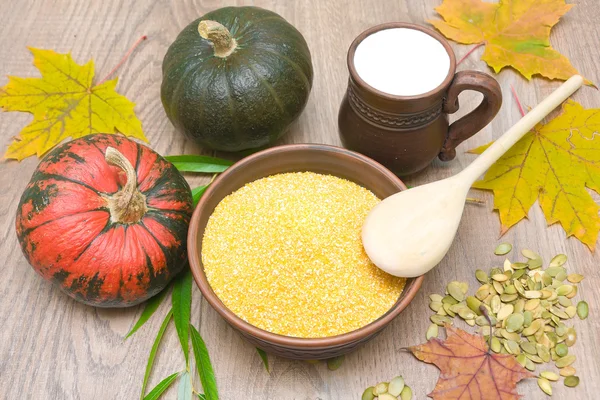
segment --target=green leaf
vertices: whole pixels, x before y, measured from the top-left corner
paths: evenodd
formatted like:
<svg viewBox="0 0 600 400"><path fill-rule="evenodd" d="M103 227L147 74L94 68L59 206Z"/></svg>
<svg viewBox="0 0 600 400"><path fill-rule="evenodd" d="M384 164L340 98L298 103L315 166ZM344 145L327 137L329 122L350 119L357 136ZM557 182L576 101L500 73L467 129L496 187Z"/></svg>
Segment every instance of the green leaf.
<svg viewBox="0 0 600 400"><path fill-rule="evenodd" d="M173 156L166 156L165 158L172 163L179 171L184 172L216 173L225 171L229 166L233 165L233 162L228 160L207 156L192 155L177 155Z"/></svg>
<svg viewBox="0 0 600 400"><path fill-rule="evenodd" d="M154 313L162 302L169 288L166 288L158 294L148 300L145 305L144 309L139 319L133 327L127 334L124 339L128 338L132 335L142 326L143 326Z"/></svg>
<svg viewBox="0 0 600 400"><path fill-rule="evenodd" d="M161 396L163 392L167 390L180 373L179 372L171 375L166 378L159 383L147 396L143 397L143 400L157 400Z"/></svg>
<svg viewBox="0 0 600 400"><path fill-rule="evenodd" d="M197 204L204 193L208 187L208 185L203 185L205 186L200 186L193 189L192 188L192 193L194 204L194 205L198 205Z"/></svg>
<svg viewBox="0 0 600 400"><path fill-rule="evenodd" d="M206 396L204 394L198 393L198 398L201 400L206 400Z"/></svg>
<svg viewBox="0 0 600 400"><path fill-rule="evenodd" d="M173 318L177 332L186 361L186 365L189 365L189 327L191 311L192 293L192 275L190 269L188 268L178 277L177 277L173 286L172 297Z"/></svg>
<svg viewBox="0 0 600 400"><path fill-rule="evenodd" d="M186 371L181 376L180 383L178 389L178 393L177 400L192 400L192 393L191 378L190 374Z"/></svg>
<svg viewBox="0 0 600 400"><path fill-rule="evenodd" d="M144 399L144 396L148 381L152 368L153 364L159 345L170 320L172 315L172 310L169 310L159 329L158 333L153 344L148 360L145 372L144 377L143 383L141 391L140 399Z"/></svg>
<svg viewBox="0 0 600 400"><path fill-rule="evenodd" d="M193 350L196 362L196 366L205 395L207 400L217 400L219 399L214 371L210 359L205 343L199 333L194 326L190 325L191 338Z"/></svg>
<svg viewBox="0 0 600 400"><path fill-rule="evenodd" d="M268 357L267 353L263 350L259 348L256 348L257 351L259 355L263 362L265 368L269 373L269 364Z"/></svg>

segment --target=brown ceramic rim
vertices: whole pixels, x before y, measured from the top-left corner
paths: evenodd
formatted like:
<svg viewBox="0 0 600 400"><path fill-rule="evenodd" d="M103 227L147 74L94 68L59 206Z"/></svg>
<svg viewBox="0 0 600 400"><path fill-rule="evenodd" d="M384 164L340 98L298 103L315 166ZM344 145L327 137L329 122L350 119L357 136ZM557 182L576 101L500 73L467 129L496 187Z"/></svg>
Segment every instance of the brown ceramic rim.
<svg viewBox="0 0 600 400"><path fill-rule="evenodd" d="M385 314L375 321L357 330L340 335L322 338L300 338L281 335L266 331L248 323L237 316L224 305L213 291L208 282L200 261L200 255L197 250L199 220L208 200L221 181L227 180L229 176L244 168L250 163L265 157L272 156L303 149L312 149L321 151L341 153L359 160L396 183L402 190L406 190L404 183L388 169L374 160L356 152L333 146L317 144L295 144L274 147L254 154L239 161L222 173L208 188L200 200L194 212L190 223L187 243L189 251L188 255L193 276L203 296L216 311L230 324L235 328L262 340L284 346L291 346L297 348L323 348L341 345L361 340L380 331L405 309L415 296L422 283L424 276L420 276L409 280L397 303Z"/></svg>
<svg viewBox="0 0 600 400"><path fill-rule="evenodd" d="M454 77L456 68L456 57L448 41L440 34L428 28L416 24L400 22L391 22L374 26L364 31L354 40L350 46L347 57L347 63L350 75L355 84L362 89L375 92L378 95L390 100L414 100L428 97L443 90L450 84ZM383 92L367 84L359 75L356 70L354 63L354 55L359 44L368 36L379 31L393 28L402 28L418 30L427 34L440 42L447 52L450 58L450 66L448 74L443 82L437 87L428 92L411 96L399 96Z"/></svg>

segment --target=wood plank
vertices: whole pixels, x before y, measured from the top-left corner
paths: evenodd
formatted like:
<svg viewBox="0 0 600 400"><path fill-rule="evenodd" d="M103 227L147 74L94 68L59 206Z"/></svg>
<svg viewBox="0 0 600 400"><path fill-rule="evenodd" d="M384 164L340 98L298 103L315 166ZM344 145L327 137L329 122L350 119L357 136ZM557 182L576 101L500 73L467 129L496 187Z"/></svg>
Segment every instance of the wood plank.
<svg viewBox="0 0 600 400"><path fill-rule="evenodd" d="M137 103L136 109L152 147L162 154L200 153L204 150L186 140L166 119L159 97L162 55L181 29L198 16L221 6L255 4L278 12L304 33L313 56L315 79L310 101L300 120L280 143L314 142L340 145L337 133L337 111L347 83L346 52L351 41L367 27L389 21L408 21L421 24L437 15L433 9L441 0L391 0L368 2L358 0L304 1L267 0L247 1L116 1L25 0L10 3L11 11L0 14L0 72L4 75L37 76L27 46L69 51L80 64L94 57L98 77L104 76L142 33L149 37L117 73L120 78L119 91ZM266 373L253 347L242 340L194 290L192 322L199 327L211 353L222 399L299 399L346 400L359 398L364 388L402 373L419 400L433 389L438 373L435 367L417 362L401 348L424 341L428 294L442 291L447 280L466 280L475 285L473 270L498 265L503 261L491 253L500 240L514 243L516 249L533 248L547 260L559 251L570 255L570 267L586 275L579 294L589 302L593 317L600 305L598 257L574 239L566 239L563 230L556 226L547 228L539 206L534 206L527 221L521 222L499 240L499 220L492 210L493 198L488 194L474 191L472 195L486 200L485 206L468 205L456 240L447 257L427 277L414 302L378 338L347 357L339 371L329 372L324 364L315 365L271 357L272 373ZM0 399L133 399L138 397L148 352L167 307L163 304L156 316L133 337L123 342L123 337L137 319L143 307L120 310L93 309L74 302L37 276L23 257L15 235L14 218L19 198L38 161L32 158L19 163L2 160L0 168L0 256L5 260L0 288L0 322L3 326L0 345ZM502 133L520 117L509 92L512 83L525 105L534 105L559 84L539 79L528 82L508 68L496 76L502 87L505 101L498 117L480 133L459 147L457 160L445 164L438 162L417 176L405 180L408 185L418 185L455 174L474 158L463 150L486 143ZM552 44L572 61L587 78L600 83L599 7L596 0L581 0L553 31ZM575 391L555 384L555 398L593 399L600 391L600 340L598 319L573 322L579 333L579 342L571 350L578 358L576 365L582 382ZM169 374L185 368L174 329L168 329L151 380L151 386ZM0 146L1 152L31 118L27 114L9 113L0 117ZM584 88L573 97L587 107L600 107L600 96L596 90ZM491 72L479 58L484 49L479 49L458 68ZM546 399L533 379L518 386L527 399ZM461 115L476 105L479 97L472 93L461 94ZM452 44L459 59L471 47ZM187 176L192 186L208 181L207 177ZM164 398L175 397L175 387ZM8 81L3 75L0 86Z"/></svg>

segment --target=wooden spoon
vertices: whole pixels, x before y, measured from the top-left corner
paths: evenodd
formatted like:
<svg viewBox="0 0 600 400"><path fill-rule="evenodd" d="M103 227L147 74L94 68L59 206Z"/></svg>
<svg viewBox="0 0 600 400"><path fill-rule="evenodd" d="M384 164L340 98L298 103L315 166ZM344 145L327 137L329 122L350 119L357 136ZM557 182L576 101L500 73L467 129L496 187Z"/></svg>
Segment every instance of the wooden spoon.
<svg viewBox="0 0 600 400"><path fill-rule="evenodd" d="M390 274L401 277L415 277L426 273L440 262L451 246L459 224L468 191L475 180L479 177L510 148L555 108L582 86L584 79L576 74L563 84L498 139L472 163L460 173L452 177L400 192L385 199L370 211L362 228L362 241L367 254L374 264Z"/></svg>

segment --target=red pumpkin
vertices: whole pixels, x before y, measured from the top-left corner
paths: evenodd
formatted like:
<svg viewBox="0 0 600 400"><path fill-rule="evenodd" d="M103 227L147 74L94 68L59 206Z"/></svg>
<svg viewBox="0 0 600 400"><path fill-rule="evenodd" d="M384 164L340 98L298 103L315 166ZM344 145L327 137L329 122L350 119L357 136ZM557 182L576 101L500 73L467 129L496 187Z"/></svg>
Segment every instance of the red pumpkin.
<svg viewBox="0 0 600 400"><path fill-rule="evenodd" d="M41 276L56 283L68 295L86 304L103 307L123 307L137 304L160 292L183 267L186 259L186 236L193 208L193 202L189 186L173 165L149 148L121 136L100 134L94 134L60 145L42 159L20 200L16 220L17 234L24 254L31 265Z"/></svg>

